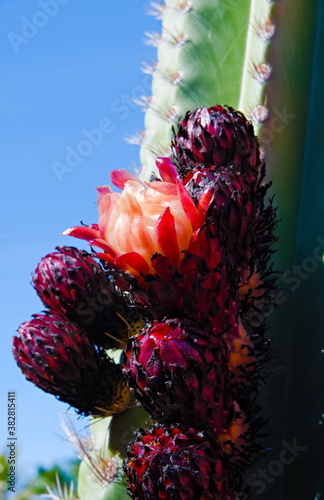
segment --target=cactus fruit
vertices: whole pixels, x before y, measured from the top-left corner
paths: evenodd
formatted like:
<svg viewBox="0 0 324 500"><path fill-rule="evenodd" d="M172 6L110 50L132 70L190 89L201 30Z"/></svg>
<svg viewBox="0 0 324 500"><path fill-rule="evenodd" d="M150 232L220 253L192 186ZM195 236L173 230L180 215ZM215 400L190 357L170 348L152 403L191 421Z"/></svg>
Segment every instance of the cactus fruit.
<svg viewBox="0 0 324 500"><path fill-rule="evenodd" d="M32 277L33 284L40 298L48 309L45 314L35 314L30 321L25 322L19 327L18 336L13 338L13 352L15 360L26 378L45 391L52 394L75 408L79 414L101 417L115 414L124 410L130 404L130 392L119 362L115 362L105 349L110 348L118 348L125 343L130 335L136 334L144 323L137 310L129 305L124 295L116 289L109 277L89 253L70 247L57 247L57 251L45 256L37 266Z"/></svg>
<svg viewBox="0 0 324 500"><path fill-rule="evenodd" d="M29 380L46 392L53 394L76 409L78 413L85 415L106 416L122 411L131 399L128 387L120 366L112 361L102 350L98 350L91 344L84 331L72 323L53 313L39 315L34 315L31 320L21 325L18 332L18 337L13 338L13 351L15 360L25 376Z"/></svg>
<svg viewBox="0 0 324 500"><path fill-rule="evenodd" d="M125 344L128 337L140 330L143 323L136 310L128 305L125 298L117 291L112 282L100 266L89 253L71 247L57 247L56 251L45 256L37 266L32 277L33 284L41 300L48 309L64 316L79 325L90 336L93 343L106 348L120 348Z"/></svg>
<svg viewBox="0 0 324 500"><path fill-rule="evenodd" d="M191 428L179 428L175 426L168 427L156 425L152 429L139 431L134 443L128 447L128 458L125 462L125 473L128 480L129 490L133 499L138 500L152 500L158 498L186 500L192 499L203 500L237 500L238 496L234 493L235 484L230 482L228 476L226 468L219 458L217 446L212 437L207 435L203 432L198 432Z"/></svg>
<svg viewBox="0 0 324 500"><path fill-rule="evenodd" d="M186 426L195 426L200 429L208 427L215 432L224 414L228 415L229 411L233 404L229 397L226 403L223 396L228 390L230 382L227 368L228 360L227 346L224 340L205 331L191 321L174 319L159 323L155 323L151 326L146 328L140 335L129 340L123 359L123 365L124 371L128 376L133 394L153 419L165 423L183 422ZM197 424L197 415L200 419Z"/></svg>
<svg viewBox="0 0 324 500"><path fill-rule="evenodd" d="M197 172L199 163L202 170L214 169L221 166L220 171L224 171L228 165L234 172L238 171L244 178L251 176L251 181L256 178L260 161L258 141L254 134L253 126L242 114L229 107L217 106L210 108L199 108L193 112L188 111L184 117L179 121L177 132L174 136L172 146L173 158L177 161L181 177L185 178L186 172L190 173L193 169Z"/></svg>

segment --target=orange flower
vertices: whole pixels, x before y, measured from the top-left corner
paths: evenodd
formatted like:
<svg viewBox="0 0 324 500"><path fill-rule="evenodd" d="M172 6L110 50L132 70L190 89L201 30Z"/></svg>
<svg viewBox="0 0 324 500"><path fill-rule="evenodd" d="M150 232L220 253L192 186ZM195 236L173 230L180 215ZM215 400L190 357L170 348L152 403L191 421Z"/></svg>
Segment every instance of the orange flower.
<svg viewBox="0 0 324 500"><path fill-rule="evenodd" d="M191 243L196 243L196 236L205 220L207 209L211 200L211 190L204 192L196 206L190 195L177 176L175 167L168 158L157 159L157 165L159 169L162 181L143 182L134 175L124 170L114 170L111 175L112 182L121 189L121 193L113 192L109 186L98 187L99 226L93 225L89 227L73 227L62 233L88 240L90 244L100 247L104 252L97 254L100 258L107 261L112 267L129 272L134 275L156 273L151 261L152 256L157 253L167 257L172 265L177 266L181 262L183 250L190 250Z"/></svg>

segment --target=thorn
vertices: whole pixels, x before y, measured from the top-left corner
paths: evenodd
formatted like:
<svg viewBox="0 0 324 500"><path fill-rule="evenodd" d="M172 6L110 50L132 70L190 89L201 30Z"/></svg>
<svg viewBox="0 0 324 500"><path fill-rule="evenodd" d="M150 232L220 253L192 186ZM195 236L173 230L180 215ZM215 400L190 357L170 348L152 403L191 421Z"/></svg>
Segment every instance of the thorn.
<svg viewBox="0 0 324 500"><path fill-rule="evenodd" d="M176 86L180 84L183 80L183 74L180 70L172 72L164 71L161 69L161 65L157 62L151 63L142 62L142 72L144 73L152 76L157 75L164 79L165 80L173 86Z"/></svg>
<svg viewBox="0 0 324 500"><path fill-rule="evenodd" d="M172 72L164 71L163 72L160 68L160 64L156 62L150 63L143 62L142 65L142 69L141 67L143 73L153 76L157 74L162 78L164 79L172 85L175 86L179 85L182 82L183 78L183 74L180 70Z"/></svg>
<svg viewBox="0 0 324 500"><path fill-rule="evenodd" d="M147 14L150 15L154 16L159 20L161 20L167 8L167 6L165 3L161 2L156 2L152 1L151 4L151 9L150 7L147 11Z"/></svg>
<svg viewBox="0 0 324 500"><path fill-rule="evenodd" d="M150 63L143 62L142 64L142 68L141 69L144 74L148 74L153 76L158 70L159 64L158 62L154 62Z"/></svg>
<svg viewBox="0 0 324 500"><path fill-rule="evenodd" d="M122 348L125 345L124 342L123 342L119 339L111 334L107 332L104 332L104 334L118 343L121 344Z"/></svg>
<svg viewBox="0 0 324 500"><path fill-rule="evenodd" d="M163 39L162 34L155 32L145 32L144 35L148 38L144 39L144 44L150 46L156 47L157 48L161 44L162 40Z"/></svg>
<svg viewBox="0 0 324 500"><path fill-rule="evenodd" d="M169 156L171 152L171 148L169 146L165 147L160 144L154 144L154 147L150 145L145 145L145 147L156 159L156 157L160 157Z"/></svg>
<svg viewBox="0 0 324 500"><path fill-rule="evenodd" d="M182 14L185 14L192 10L193 8L192 2L189 0L184 1L178 0L174 10L176 10Z"/></svg>
<svg viewBox="0 0 324 500"><path fill-rule="evenodd" d="M166 146L163 150L163 153L165 157L170 157L171 155L171 148L170 146Z"/></svg>
<svg viewBox="0 0 324 500"><path fill-rule="evenodd" d="M273 38L276 32L276 28L275 24L272 23L270 19L268 19L266 23L259 23L256 29L256 33L263 42L266 42Z"/></svg>
<svg viewBox="0 0 324 500"><path fill-rule="evenodd" d="M263 123L268 119L269 115L269 109L264 105L257 105L251 112L251 118L254 123Z"/></svg>
<svg viewBox="0 0 324 500"><path fill-rule="evenodd" d="M272 72L272 68L270 64L266 63L262 63L258 65L254 64L253 63L254 70L252 73L253 78L254 78L261 83L263 83L270 79Z"/></svg>
<svg viewBox="0 0 324 500"><path fill-rule="evenodd" d="M146 96L142 95L139 99L132 99L133 102L137 104L143 108L143 111L145 111L150 108L152 107L153 96Z"/></svg>
<svg viewBox="0 0 324 500"><path fill-rule="evenodd" d="M158 71L158 73L160 76L162 78L167 81L167 82L173 86L175 86L180 85L180 84L183 80L183 73L179 70L177 71L172 72L164 71Z"/></svg>
<svg viewBox="0 0 324 500"><path fill-rule="evenodd" d="M184 33L181 33L177 35L172 35L174 34L169 33L169 37L170 38L166 39L166 42L178 48L183 46L184 45L189 41L189 37Z"/></svg>
<svg viewBox="0 0 324 500"><path fill-rule="evenodd" d="M178 71L166 73L163 76L162 72L161 74L171 85L176 86L180 84L183 80L183 75L181 71L179 69Z"/></svg>
<svg viewBox="0 0 324 500"><path fill-rule="evenodd" d="M185 33L181 33L177 35L170 34L169 32L168 37L156 32L145 32L146 39L144 39L144 44L150 46L158 48L163 42L175 47L181 47L189 41L189 37Z"/></svg>
<svg viewBox="0 0 324 500"><path fill-rule="evenodd" d="M128 333L130 333L132 330L132 328L128 322L122 315L117 312L116 311L117 316L125 323L128 329Z"/></svg>
<svg viewBox="0 0 324 500"><path fill-rule="evenodd" d="M142 131L130 136L128 136L124 139L130 144L139 146L143 143L146 133L145 131Z"/></svg>
<svg viewBox="0 0 324 500"><path fill-rule="evenodd" d="M152 108L160 117L168 123L172 123L174 121L179 118L179 114L178 109L176 106L172 106L167 110L166 111Z"/></svg>

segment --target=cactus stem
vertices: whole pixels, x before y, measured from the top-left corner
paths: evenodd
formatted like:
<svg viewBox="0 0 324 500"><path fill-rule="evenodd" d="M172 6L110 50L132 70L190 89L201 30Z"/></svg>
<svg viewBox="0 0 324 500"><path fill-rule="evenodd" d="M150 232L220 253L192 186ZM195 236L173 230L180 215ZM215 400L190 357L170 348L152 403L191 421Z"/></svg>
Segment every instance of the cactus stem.
<svg viewBox="0 0 324 500"><path fill-rule="evenodd" d="M161 144L156 144L156 146L155 147L151 147L145 146L148 151L153 155L156 157L160 157L169 156L170 152L170 147L166 147L166 148Z"/></svg>
<svg viewBox="0 0 324 500"><path fill-rule="evenodd" d="M276 31L276 27L271 20L271 15L274 3L266 1L260 2L260 0L251 0L251 5L244 63L243 68L241 90L238 108L247 115L252 108L252 115L257 128L256 133L258 133L258 125L262 124L269 117L269 111L266 105L261 103L264 101L265 83L271 78L272 72L272 67L266 60L267 51L270 41L275 35Z"/></svg>

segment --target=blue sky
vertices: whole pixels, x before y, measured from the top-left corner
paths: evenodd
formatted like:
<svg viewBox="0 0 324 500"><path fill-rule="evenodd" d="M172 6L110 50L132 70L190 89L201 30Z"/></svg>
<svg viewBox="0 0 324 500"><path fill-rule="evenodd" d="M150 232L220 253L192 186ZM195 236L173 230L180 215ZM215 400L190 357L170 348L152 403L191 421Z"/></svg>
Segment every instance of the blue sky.
<svg viewBox="0 0 324 500"><path fill-rule="evenodd" d="M59 245L75 245L83 249L87 245L60 234L66 228L79 223L81 219L89 223L97 220L95 186L109 183L109 171L114 168L134 169L139 166L139 148L126 143L123 138L143 129L144 116L141 110L131 99L150 93L150 78L141 72L141 62L155 60L155 50L143 44L144 31L159 30L158 22L145 14L147 3L141 0L126 0L122 2L77 0L0 0L1 90L1 204L0 237L1 267L1 333L2 337L1 374L0 447L5 447L7 435L6 412L7 391L17 392L19 469L20 476L25 477L38 465L46 467L75 455L70 445L62 442L63 433L59 421L59 413L67 411L67 405L60 403L25 380L16 366L11 354L11 339L19 325L44 308L30 284L30 275L41 258ZM96 144L89 148L84 141L89 133ZM80 420L77 424L80 428L88 422ZM102 129L99 134L93 129Z"/></svg>

